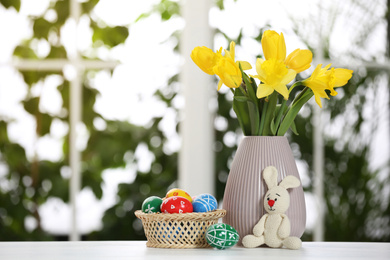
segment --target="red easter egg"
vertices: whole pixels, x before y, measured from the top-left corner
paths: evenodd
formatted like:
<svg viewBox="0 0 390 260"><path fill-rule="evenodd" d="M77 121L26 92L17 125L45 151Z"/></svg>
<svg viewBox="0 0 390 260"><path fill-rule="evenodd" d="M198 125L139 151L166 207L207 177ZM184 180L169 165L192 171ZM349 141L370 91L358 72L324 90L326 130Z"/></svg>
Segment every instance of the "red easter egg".
<svg viewBox="0 0 390 260"><path fill-rule="evenodd" d="M186 198L177 196L178 197L170 197L164 200L162 204L161 205L161 212L164 213L171 213L169 214L176 213L189 213L193 212L193 207L191 202L187 199Z"/></svg>

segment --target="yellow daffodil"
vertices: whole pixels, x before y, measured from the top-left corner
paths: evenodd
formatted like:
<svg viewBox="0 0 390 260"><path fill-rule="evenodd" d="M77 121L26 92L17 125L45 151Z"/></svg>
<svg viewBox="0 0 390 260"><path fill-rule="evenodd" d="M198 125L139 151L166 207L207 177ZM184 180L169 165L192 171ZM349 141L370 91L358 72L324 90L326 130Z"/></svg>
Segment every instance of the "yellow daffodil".
<svg viewBox="0 0 390 260"><path fill-rule="evenodd" d="M212 75L216 74L220 79L218 86L218 91L224 83L228 88L238 88L242 81L242 77L241 72L239 66L244 70L251 69L251 65L247 62L243 61L235 61L235 43L232 41L230 44L230 49L225 51L225 56L222 55L222 47L215 53L210 49L206 47L197 47L192 51L191 56L196 65L206 73Z"/></svg>
<svg viewBox="0 0 390 260"><path fill-rule="evenodd" d="M341 87L345 85L349 80L352 76L353 70L346 69L342 68L338 68L334 69L334 79L335 77L334 87Z"/></svg>
<svg viewBox="0 0 390 260"><path fill-rule="evenodd" d="M218 91L221 87L224 83L227 87L232 88L238 88L240 85L242 81L242 77L241 72L238 65L237 64L232 61L234 60L224 57L218 58L218 62L214 69L215 74L219 76L220 80L218 84Z"/></svg>
<svg viewBox="0 0 390 260"><path fill-rule="evenodd" d="M286 57L285 63L287 67L296 71L296 73L299 73L307 69L311 66L312 58L312 53L310 50L306 50L296 49Z"/></svg>
<svg viewBox="0 0 390 260"><path fill-rule="evenodd" d="M242 81L242 76L239 67L241 65L242 70L247 70L253 68L248 62L244 61L235 61L235 42L231 41L229 50L225 50L225 54L226 55L222 56L222 48L216 53L221 55L219 61L218 65L214 68L215 74L219 76L220 80L218 84L218 91L224 83L228 88L238 88Z"/></svg>
<svg viewBox="0 0 390 260"><path fill-rule="evenodd" d="M284 37L282 32L280 35L276 32L271 30L266 30L263 35L261 42L265 59L267 60L271 59L275 59L280 61L284 61L285 65L290 69L292 69L299 73L309 68L312 61L312 53L310 50L306 50L296 49L286 57L286 47Z"/></svg>
<svg viewBox="0 0 390 260"><path fill-rule="evenodd" d="M276 32L272 30L268 30L263 33L263 34L261 42L264 55L264 56L266 60L275 59L283 62L285 60L286 56L286 47L284 37L282 32L280 35Z"/></svg>
<svg viewBox="0 0 390 260"><path fill-rule="evenodd" d="M235 61L235 42L233 41L231 41L229 50L225 50L225 57L226 57L230 59L238 65L238 66L241 65L242 70L248 70L252 68L251 64L249 62L243 61Z"/></svg>
<svg viewBox="0 0 390 260"><path fill-rule="evenodd" d="M325 90L330 90L330 95L334 96L338 93L333 89L336 87L340 87L346 84L352 76L353 71L351 70L339 68L338 69L330 68L331 64L328 64L326 67L322 68L322 64L319 64L314 71L310 77L303 81L303 84L308 87L311 88L315 96L315 100L319 107L322 107L321 98L325 98L329 99L329 97Z"/></svg>
<svg viewBox="0 0 390 260"><path fill-rule="evenodd" d="M289 93L286 85L294 79L297 73L301 72L309 68L312 60L312 51L296 49L286 58L286 47L283 33L279 34L276 31L268 30L264 32L261 43L262 45L264 56L266 60L258 59L256 63L256 70L258 75L253 77L260 79L262 83L258 86L257 95L258 98L262 98L272 94L275 90L283 96L287 101Z"/></svg>
<svg viewBox="0 0 390 260"><path fill-rule="evenodd" d="M297 73L294 70L286 68L285 64L282 61L274 59L264 60L259 58L256 62L256 70L259 75L252 76L260 79L261 83L259 85L257 91L257 97L261 98L271 95L275 90L279 93L287 100L289 95L288 90L286 85L294 79Z"/></svg>
<svg viewBox="0 0 390 260"><path fill-rule="evenodd" d="M217 64L218 58L217 54L215 53L210 49L204 46L200 47L198 47L194 48L191 54L191 57L194 62L201 70L210 75L214 75L215 74L213 69L216 64Z"/></svg>

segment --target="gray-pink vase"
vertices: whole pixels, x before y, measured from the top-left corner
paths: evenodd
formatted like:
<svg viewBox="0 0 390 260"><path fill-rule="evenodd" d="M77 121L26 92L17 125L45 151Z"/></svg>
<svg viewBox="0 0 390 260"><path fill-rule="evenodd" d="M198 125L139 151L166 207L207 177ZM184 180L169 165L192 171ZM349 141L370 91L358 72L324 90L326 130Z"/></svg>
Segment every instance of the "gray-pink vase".
<svg viewBox="0 0 390 260"><path fill-rule="evenodd" d="M267 187L262 175L263 169L269 166L275 166L278 171L278 184L286 175L293 175L300 179L299 173L296 164L291 148L286 137L252 136L248 136L243 138L239 146L232 163L225 190L223 201L223 207L227 212L226 216L223 218L223 222L232 226L238 231L241 239L248 234L253 234L253 228L266 212L263 206L263 200ZM290 195L290 206L286 213L290 220L291 224L291 236L301 237L304 232L306 223L306 211L304 194L302 186L288 190Z"/></svg>

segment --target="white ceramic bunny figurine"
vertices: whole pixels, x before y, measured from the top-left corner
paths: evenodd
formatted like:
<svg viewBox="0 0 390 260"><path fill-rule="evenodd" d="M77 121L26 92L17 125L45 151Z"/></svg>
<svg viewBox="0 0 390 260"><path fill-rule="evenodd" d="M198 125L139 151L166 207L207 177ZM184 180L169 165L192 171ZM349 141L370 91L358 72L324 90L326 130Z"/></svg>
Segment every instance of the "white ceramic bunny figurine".
<svg viewBox="0 0 390 260"><path fill-rule="evenodd" d="M264 214L259 221L254 227L253 231L253 235L248 235L244 237L242 242L245 247L252 248L265 244L271 247L278 248L284 246L290 249L299 249L302 243L299 237L290 237L290 222L288 217L284 214L288 209L290 202L290 198L287 189L297 187L300 185L300 181L294 176L290 175L286 176L277 186L277 168L270 166L263 170L263 177L268 187L268 192L265 194L264 203L265 210L269 213Z"/></svg>

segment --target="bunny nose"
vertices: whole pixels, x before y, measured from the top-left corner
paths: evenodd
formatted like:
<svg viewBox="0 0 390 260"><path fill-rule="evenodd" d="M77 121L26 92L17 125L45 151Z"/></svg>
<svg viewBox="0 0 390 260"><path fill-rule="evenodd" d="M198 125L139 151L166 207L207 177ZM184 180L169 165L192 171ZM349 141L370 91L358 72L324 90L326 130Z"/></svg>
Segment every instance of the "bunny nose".
<svg viewBox="0 0 390 260"><path fill-rule="evenodd" d="M269 200L268 203L269 206L272 207L273 207L273 206L275 202L274 200Z"/></svg>

